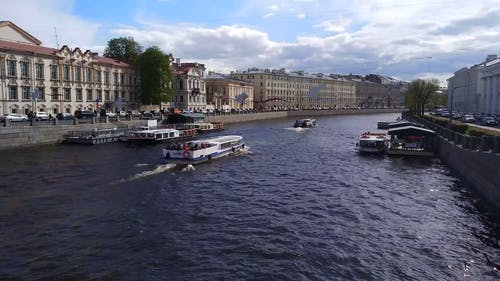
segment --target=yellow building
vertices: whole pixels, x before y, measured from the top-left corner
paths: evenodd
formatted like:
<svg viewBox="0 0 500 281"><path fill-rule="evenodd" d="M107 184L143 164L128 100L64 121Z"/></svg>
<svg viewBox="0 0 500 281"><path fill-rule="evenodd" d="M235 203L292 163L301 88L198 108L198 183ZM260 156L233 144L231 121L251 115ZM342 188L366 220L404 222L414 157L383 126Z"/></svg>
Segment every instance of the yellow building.
<svg viewBox="0 0 500 281"><path fill-rule="evenodd" d="M279 70L269 70L249 69L248 71L238 72L234 72L230 75L236 79L240 79L251 83L255 86L254 98L255 108L260 109L303 109L336 108L351 107L355 105L355 83L341 78L336 78L319 74L314 75L305 73L301 71L295 72L287 72L283 69Z"/></svg>
<svg viewBox="0 0 500 281"><path fill-rule="evenodd" d="M125 109L138 108L140 100L139 95L139 82L134 70L129 64L113 59L100 56L88 50L83 52L78 48L71 49L67 46L58 49L43 47L39 40L9 21L0 21L0 114L19 113L26 114L31 111L35 112L42 111L54 114L61 112L73 113L76 109L89 110L95 110L99 108L106 108L113 111Z"/></svg>
<svg viewBox="0 0 500 281"><path fill-rule="evenodd" d="M254 109L254 87L251 83L223 76L222 74L210 73L205 79L207 90L207 107L211 109L216 109L220 111L224 110L241 109Z"/></svg>

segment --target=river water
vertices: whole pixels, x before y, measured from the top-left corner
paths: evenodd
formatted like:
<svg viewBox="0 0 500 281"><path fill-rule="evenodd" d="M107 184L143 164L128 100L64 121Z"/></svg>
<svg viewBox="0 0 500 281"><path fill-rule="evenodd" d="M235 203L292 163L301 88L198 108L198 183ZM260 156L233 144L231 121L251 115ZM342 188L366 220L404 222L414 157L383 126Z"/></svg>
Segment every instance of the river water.
<svg viewBox="0 0 500 281"><path fill-rule="evenodd" d="M500 280L499 219L470 188L437 159L430 160L364 156L355 153L355 142L361 132L376 129L376 122L394 120L394 114L317 117L318 127L306 130L292 130L293 119L279 119L228 125L223 134L241 134L250 150L245 153L197 166L195 171L186 171L161 162L161 146L133 146L120 143L86 146L56 145L0 152L0 280Z"/></svg>

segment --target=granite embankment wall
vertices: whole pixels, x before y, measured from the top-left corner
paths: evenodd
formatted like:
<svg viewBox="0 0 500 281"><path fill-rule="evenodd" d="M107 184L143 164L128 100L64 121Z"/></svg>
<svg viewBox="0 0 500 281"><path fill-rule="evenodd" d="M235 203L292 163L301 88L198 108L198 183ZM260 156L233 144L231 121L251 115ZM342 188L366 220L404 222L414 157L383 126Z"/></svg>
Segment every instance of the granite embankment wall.
<svg viewBox="0 0 500 281"><path fill-rule="evenodd" d="M493 206L500 210L500 142L499 137L492 138L488 142L486 137L480 138L469 137L453 132L446 128L417 117L405 116L405 118L423 125L437 132L437 136L435 140L436 152L441 160L452 170L458 174L465 180L487 201Z"/></svg>
<svg viewBox="0 0 500 281"><path fill-rule="evenodd" d="M225 124L245 122L250 121L254 121L279 118L298 117L328 116L333 115L346 115L367 114L390 113L400 113L406 109L364 109L362 110L313 110L291 111L277 111L265 112L249 114L240 114L214 115L208 116L204 119L208 122L222 122Z"/></svg>
<svg viewBox="0 0 500 281"><path fill-rule="evenodd" d="M29 146L61 143L64 139L64 135L71 131L82 131L98 129L109 129L121 127L133 127L145 122L141 122L134 120L132 121L126 121L110 123L79 124L77 125L41 125L37 124L32 126L26 125L21 125L23 126L16 125L5 127L0 127L0 150L16 148Z"/></svg>

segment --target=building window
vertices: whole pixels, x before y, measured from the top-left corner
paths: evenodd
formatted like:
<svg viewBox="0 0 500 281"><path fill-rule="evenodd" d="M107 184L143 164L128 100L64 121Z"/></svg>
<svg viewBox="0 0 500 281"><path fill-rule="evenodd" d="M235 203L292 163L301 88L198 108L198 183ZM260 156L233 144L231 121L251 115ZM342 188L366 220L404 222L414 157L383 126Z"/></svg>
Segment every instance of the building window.
<svg viewBox="0 0 500 281"><path fill-rule="evenodd" d="M105 92L105 99L106 101L110 101L110 93L107 89Z"/></svg>
<svg viewBox="0 0 500 281"><path fill-rule="evenodd" d="M21 72L21 78L28 78L28 62L22 61L20 62Z"/></svg>
<svg viewBox="0 0 500 281"><path fill-rule="evenodd" d="M82 82L82 70L80 66L77 66L75 71L76 81L78 82Z"/></svg>
<svg viewBox="0 0 500 281"><path fill-rule="evenodd" d="M10 77L15 77L16 75L16 61L12 60L8 60L7 62L8 74L6 74Z"/></svg>
<svg viewBox="0 0 500 281"><path fill-rule="evenodd" d="M102 76L101 78L102 72L103 71L99 70L97 71L97 75L96 79L98 83L101 83L102 81Z"/></svg>
<svg viewBox="0 0 500 281"><path fill-rule="evenodd" d="M125 80L123 72L120 76L120 84L123 84L121 85L125 84L124 78Z"/></svg>
<svg viewBox="0 0 500 281"><path fill-rule="evenodd" d="M31 100L31 98L30 87L22 87L22 100Z"/></svg>
<svg viewBox="0 0 500 281"><path fill-rule="evenodd" d="M92 90L88 89L87 92L87 101L93 101L92 92Z"/></svg>
<svg viewBox="0 0 500 281"><path fill-rule="evenodd" d="M106 71L104 73L104 82L107 84L109 84L109 73L110 72Z"/></svg>
<svg viewBox="0 0 500 281"><path fill-rule="evenodd" d="M50 65L50 79L53 80L57 80L57 71L58 73L57 68L58 66L56 65Z"/></svg>
<svg viewBox="0 0 500 281"><path fill-rule="evenodd" d="M64 91L64 100L67 101L71 101L71 89L69 88L65 88Z"/></svg>
<svg viewBox="0 0 500 281"><path fill-rule="evenodd" d="M102 91L101 90L97 90L96 95L96 99L100 100L98 101L103 101L102 98Z"/></svg>
<svg viewBox="0 0 500 281"><path fill-rule="evenodd" d="M76 89L76 101L81 101L83 100L82 91L81 89Z"/></svg>
<svg viewBox="0 0 500 281"><path fill-rule="evenodd" d="M114 80L114 84L117 85L119 84L118 79L118 73L114 73L114 77L113 75Z"/></svg>
<svg viewBox="0 0 500 281"><path fill-rule="evenodd" d="M13 100L17 101L18 100L17 87L18 86L9 86L9 100Z"/></svg>
<svg viewBox="0 0 500 281"><path fill-rule="evenodd" d="M69 81L70 79L70 66L68 65L64 65L63 80L65 81Z"/></svg>
<svg viewBox="0 0 500 281"><path fill-rule="evenodd" d="M91 68L87 68L86 75L86 80L88 83L92 82L92 70Z"/></svg>
<svg viewBox="0 0 500 281"><path fill-rule="evenodd" d="M58 88L51 88L51 99L54 101L58 100Z"/></svg>
<svg viewBox="0 0 500 281"><path fill-rule="evenodd" d="M39 79L44 79L44 70L43 72L44 68L43 69L44 65L40 63L37 63L36 66L36 78Z"/></svg>
<svg viewBox="0 0 500 281"><path fill-rule="evenodd" d="M38 100L45 101L45 88L43 87L37 87L38 93Z"/></svg>

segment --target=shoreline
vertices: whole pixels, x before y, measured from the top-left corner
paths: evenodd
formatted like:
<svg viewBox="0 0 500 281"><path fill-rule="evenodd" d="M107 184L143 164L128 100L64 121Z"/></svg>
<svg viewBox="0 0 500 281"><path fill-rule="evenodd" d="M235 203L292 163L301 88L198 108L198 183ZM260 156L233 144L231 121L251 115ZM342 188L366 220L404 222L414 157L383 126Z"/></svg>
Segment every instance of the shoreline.
<svg viewBox="0 0 500 281"><path fill-rule="evenodd" d="M56 144L61 143L64 139L64 135L71 131L88 131L96 129L110 129L118 127L132 127L137 126L146 120L133 120L131 121L122 121L110 123L79 124L75 125L47 125L25 126L14 126L0 127L0 151L28 147ZM400 113L407 110L399 108L397 109L370 109L348 110L314 110L292 111L277 111L239 114L213 115L204 117L206 122L221 122L225 124L231 124L254 121L269 119L294 117L309 116L351 115L364 114L395 113Z"/></svg>

